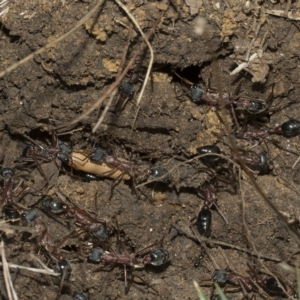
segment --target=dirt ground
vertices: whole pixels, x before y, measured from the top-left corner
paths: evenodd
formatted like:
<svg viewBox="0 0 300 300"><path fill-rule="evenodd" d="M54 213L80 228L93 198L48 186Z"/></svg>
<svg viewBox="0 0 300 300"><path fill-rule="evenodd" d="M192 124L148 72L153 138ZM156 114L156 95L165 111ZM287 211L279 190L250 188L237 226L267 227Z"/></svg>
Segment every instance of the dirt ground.
<svg viewBox="0 0 300 300"><path fill-rule="evenodd" d="M154 53L154 65L137 115L136 100L143 82L135 83L137 92L118 113L114 103L126 100L118 90L115 99L99 129L93 134L92 129L104 109L109 97L84 120L73 126L64 127L85 111L100 98L116 79L129 34L131 38L126 58L125 67L143 42L138 32L122 9L113 1L104 1L93 16L69 36L3 76L0 81L0 125L2 166L16 165L17 181L21 178L43 193L54 197L57 189L75 204L94 214L97 219L113 224L116 215L128 253L139 250L163 239L162 247L170 252L170 261L160 267L151 267L135 270L135 278L126 296L123 265L116 265L113 269L96 270L98 266L87 261L87 254L92 245L90 237L85 235L67 240L62 251L72 268L71 279L65 283L59 297L59 284L50 276L23 270L10 269L14 287L19 299L71 299L74 292L85 292L90 299L198 299L193 280L200 284L208 300L212 292L211 276L214 270L229 267L240 275L249 276L249 265L256 268L259 277L274 274L286 284L288 295L292 297L297 286L294 266L299 265L299 246L298 227L300 212L299 187L300 177L300 163L296 163L299 151L299 135L291 138L276 135L257 140L234 140L241 149L268 153L272 170L264 175L254 174L255 180L277 211L264 200L247 175L243 171L238 185L239 175L226 175L228 183L220 182L217 193L217 208L211 208L213 216L211 238L214 242L195 236L191 229L195 219L204 202L197 194L198 189L215 177L213 171L198 159L191 160L197 153L198 146L217 144L227 156L231 153L228 132L218 117L220 109L192 102L188 95L190 82L211 91L222 91L238 98L243 96L269 101L268 122L263 125L273 128L289 118L299 119L300 111L299 57L300 39L298 15L299 3L295 1L207 1L195 0L145 1L129 0L124 3L145 33L149 32L155 21L160 20L150 40ZM142 185L135 195L132 181L121 181L114 190L113 197L109 202L112 179L103 177L95 181L86 181L65 164L59 170L54 162L42 165L49 182L49 188L45 189L45 181L34 164L29 164L25 170L14 163L28 142L24 134L41 143L50 144L51 130L61 126L68 133L59 137L63 142L77 150L91 151L96 146L113 150L118 157L136 161L138 165L162 166L169 171L167 179ZM0 54L2 71L72 29L99 1L78 1L16 1L7 2L8 12L0 17ZM7 262L20 265L41 268L29 254L33 254L50 267L53 263L43 245L23 230L2 229L1 238L4 242ZM72 220L67 224L64 216L54 216L42 210L38 201L42 196L30 195L16 199L23 207L34 206L55 240L59 241L76 228ZM145 76L150 56L145 47L137 57L131 70ZM229 108L223 118L231 131L237 130ZM254 293L257 299L283 298L283 296L269 296L263 291ZM7 299L2 272L0 290L2 299ZM245 112L237 111L240 126L246 123ZM241 299L245 296L240 291L227 294L233 299ZM193 267L203 249L207 252L197 268ZM111 248L116 248L116 233L110 237ZM237 66L243 64L244 68L236 71ZM224 162L226 170L230 163Z"/></svg>

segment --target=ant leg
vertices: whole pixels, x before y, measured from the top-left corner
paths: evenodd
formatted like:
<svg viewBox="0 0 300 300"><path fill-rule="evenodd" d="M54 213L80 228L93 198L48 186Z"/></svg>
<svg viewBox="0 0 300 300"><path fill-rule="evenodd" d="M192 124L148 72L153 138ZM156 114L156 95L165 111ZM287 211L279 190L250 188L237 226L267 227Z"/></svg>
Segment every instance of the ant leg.
<svg viewBox="0 0 300 300"><path fill-rule="evenodd" d="M111 191L110 196L107 202L110 202L113 196L113 192L115 187L120 183L124 175L124 173L121 173L113 182L111 186Z"/></svg>
<svg viewBox="0 0 300 300"><path fill-rule="evenodd" d="M155 288L150 285L144 280L139 276L138 275L134 275L134 277L138 278L141 282L149 288L153 290L158 296L159 294L159 293ZM135 283L137 283L136 281Z"/></svg>

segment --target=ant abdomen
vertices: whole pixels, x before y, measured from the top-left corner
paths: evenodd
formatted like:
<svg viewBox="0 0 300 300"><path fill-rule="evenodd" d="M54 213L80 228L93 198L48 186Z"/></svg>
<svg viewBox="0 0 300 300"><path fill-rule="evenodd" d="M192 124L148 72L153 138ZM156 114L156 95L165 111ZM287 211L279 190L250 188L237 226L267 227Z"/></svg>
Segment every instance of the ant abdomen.
<svg viewBox="0 0 300 300"><path fill-rule="evenodd" d="M6 220L15 220L20 218L20 214L17 210L10 206L7 205L3 207L3 211L5 215Z"/></svg>
<svg viewBox="0 0 300 300"><path fill-rule="evenodd" d="M64 202L59 199L45 198L47 199L42 200L41 205L42 203L43 208L50 212L54 214L59 214L64 213Z"/></svg>
<svg viewBox="0 0 300 300"><path fill-rule="evenodd" d="M197 148L197 152L200 154L220 154L221 152L220 148L218 146L214 145L208 145L204 146ZM217 162L220 158L219 156L213 155L208 155L200 159L204 162L212 164Z"/></svg>
<svg viewBox="0 0 300 300"><path fill-rule="evenodd" d="M300 122L297 120L293 119L289 119L281 124L281 129L283 136L288 137L293 137L299 134L300 132Z"/></svg>
<svg viewBox="0 0 300 300"><path fill-rule="evenodd" d="M150 264L154 266L159 266L166 263L169 259L170 255L168 251L164 249L161 248L153 250L149 253L151 260Z"/></svg>
<svg viewBox="0 0 300 300"><path fill-rule="evenodd" d="M248 106L247 112L251 114L258 114L264 112L266 109L266 104L264 102L258 101L250 101L249 108Z"/></svg>
<svg viewBox="0 0 300 300"><path fill-rule="evenodd" d="M76 300L87 300L89 299L86 293L80 292L74 292L72 296L73 299Z"/></svg>
<svg viewBox="0 0 300 300"><path fill-rule="evenodd" d="M7 167L3 168L2 168L0 172L0 173L3 178L8 177L12 177L16 174L15 173L14 169Z"/></svg>
<svg viewBox="0 0 300 300"><path fill-rule="evenodd" d="M159 166L155 166L150 169L151 174L150 172L150 178L153 179L157 179L165 175L167 172L163 167Z"/></svg>
<svg viewBox="0 0 300 300"><path fill-rule="evenodd" d="M212 218L212 214L210 210L204 207L204 208L201 209L197 217L197 221L196 222L197 228L200 234L205 236L209 236L211 231Z"/></svg>
<svg viewBox="0 0 300 300"><path fill-rule="evenodd" d="M29 145L25 147L22 152L22 156L28 158L29 156L29 151L35 150L34 149L34 147L30 145Z"/></svg>
<svg viewBox="0 0 300 300"><path fill-rule="evenodd" d="M264 290L270 295L277 295L284 294L284 292L282 288L278 285L278 283L274 277L271 277L264 280ZM286 287L284 283L280 280L280 284L286 289Z"/></svg>

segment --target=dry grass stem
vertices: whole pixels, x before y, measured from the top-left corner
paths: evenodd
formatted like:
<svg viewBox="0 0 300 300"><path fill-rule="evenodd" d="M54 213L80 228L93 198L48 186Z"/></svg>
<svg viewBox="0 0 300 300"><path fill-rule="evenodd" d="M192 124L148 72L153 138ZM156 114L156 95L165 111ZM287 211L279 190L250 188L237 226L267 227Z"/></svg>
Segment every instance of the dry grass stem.
<svg viewBox="0 0 300 300"><path fill-rule="evenodd" d="M145 77L142 87L141 91L139 94L137 101L137 106L139 106L140 102L142 97L147 83L149 78L153 63L154 59L154 53L150 43L148 39L144 33L143 32L133 15L131 14L127 8L121 1L117 0L115 0L120 7L125 11L128 16L132 21L135 25L139 31L144 40L148 47L150 52L150 59Z"/></svg>
<svg viewBox="0 0 300 300"><path fill-rule="evenodd" d="M5 254L4 243L5 242L1 241L0 246L0 250L2 261L3 271L6 289L9 300L18 300L18 298L14 288L13 285L10 274L8 265Z"/></svg>

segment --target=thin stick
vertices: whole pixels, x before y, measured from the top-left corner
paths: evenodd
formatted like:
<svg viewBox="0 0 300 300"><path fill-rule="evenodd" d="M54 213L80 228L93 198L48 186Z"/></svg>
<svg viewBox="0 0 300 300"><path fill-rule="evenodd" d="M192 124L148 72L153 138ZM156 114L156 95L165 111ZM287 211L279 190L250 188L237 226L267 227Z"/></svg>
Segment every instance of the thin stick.
<svg viewBox="0 0 300 300"><path fill-rule="evenodd" d="M10 275L8 265L6 260L4 247L4 243L5 242L1 241L0 246L0 254L1 252L3 271L4 277L6 289L9 300L13 300L18 299L18 298L14 290ZM13 291L14 296L13 298L12 293Z"/></svg>
<svg viewBox="0 0 300 300"><path fill-rule="evenodd" d="M47 270L43 269L39 269L35 268L25 267L20 265L12 264L9 263L7 264L9 268L20 269L27 270L32 272L44 274L54 276L58 276L62 275L60 273L56 273L52 270L51 272ZM4 264L0 263L1 266ZM49 270L51 270L50 268Z"/></svg>
<svg viewBox="0 0 300 300"><path fill-rule="evenodd" d="M145 89L146 83L147 85L148 80L152 67L154 59L154 53L150 43L148 39L144 33L143 32L133 15L131 14L125 5L118 0L115 0L120 7L125 11L128 16L132 21L135 25L139 31L148 47L150 52L150 59L146 75L145 76L145 80L144 80L142 88L137 100L137 106L139 105Z"/></svg>
<svg viewBox="0 0 300 300"><path fill-rule="evenodd" d="M171 226L175 228L179 233L184 235L188 238L193 240L197 242L203 242L207 244L214 244L234 249L248 254L253 256L258 257L257 253L253 251L228 243L216 240L202 236L200 241L199 240L194 234L188 232L184 229L177 225L173 223ZM282 260L276 257L272 257L264 255L259 255L259 259L260 258L277 262L282 262Z"/></svg>
<svg viewBox="0 0 300 300"><path fill-rule="evenodd" d="M140 47L136 52L126 67L123 71L121 75L108 89L88 110L72 121L71 120L70 125L76 124L77 123L85 118L98 107L102 104L102 103L114 90L121 82L129 70L133 65L136 59L139 54L143 49L145 47L145 43L143 43ZM155 29L159 23L161 19L161 16L159 19L155 21L147 35L148 40L153 34Z"/></svg>
<svg viewBox="0 0 300 300"><path fill-rule="evenodd" d="M104 0L99 0L95 7L90 11L69 31L55 40L49 43L43 47L34 52L23 59L4 70L4 71L0 72L0 78L1 78L15 69L25 63L32 59L37 55L41 53L47 49L53 46L59 42L63 40L75 31L89 19L92 15L92 14L96 12L99 7L103 4Z"/></svg>

